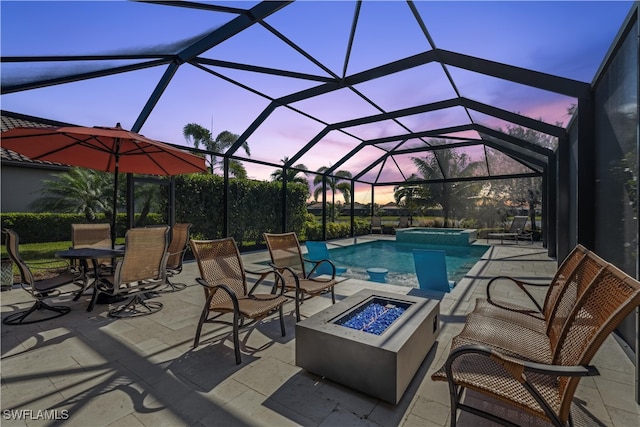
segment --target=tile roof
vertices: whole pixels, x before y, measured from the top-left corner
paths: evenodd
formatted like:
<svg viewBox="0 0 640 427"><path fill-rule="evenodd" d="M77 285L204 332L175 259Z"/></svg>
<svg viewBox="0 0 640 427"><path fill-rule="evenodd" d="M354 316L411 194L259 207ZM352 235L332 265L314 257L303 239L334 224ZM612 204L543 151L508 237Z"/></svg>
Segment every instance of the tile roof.
<svg viewBox="0 0 640 427"><path fill-rule="evenodd" d="M18 113L0 110L0 131L3 132L18 127L44 127L67 126L73 126L72 124L26 115ZM23 155L7 149L0 147L0 159L3 161L18 162L26 164L53 165L58 165L62 166L64 164L53 162L32 160Z"/></svg>

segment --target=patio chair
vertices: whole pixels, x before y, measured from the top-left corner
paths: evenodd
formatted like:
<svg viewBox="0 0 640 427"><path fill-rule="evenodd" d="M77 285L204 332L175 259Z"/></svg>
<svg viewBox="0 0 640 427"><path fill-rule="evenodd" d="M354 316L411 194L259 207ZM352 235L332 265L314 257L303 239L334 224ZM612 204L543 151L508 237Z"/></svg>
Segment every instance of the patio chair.
<svg viewBox="0 0 640 427"><path fill-rule="evenodd" d="M425 290L434 290L447 293L451 291L455 285L455 281L448 280L448 276L446 262L446 252L443 250L414 249L413 252L415 269L419 284L420 289Z"/></svg>
<svg viewBox="0 0 640 427"><path fill-rule="evenodd" d="M396 228L400 229L401 228L408 228L409 226L409 217L405 216L401 216L399 219L399 220L398 224Z"/></svg>
<svg viewBox="0 0 640 427"><path fill-rule="evenodd" d="M161 310L163 306L160 302L147 300L158 288L166 284L165 277L169 229L168 225L159 227L137 228L128 230L125 236L125 250L124 255L117 263L112 273L98 278L95 289L88 311L92 311L100 293L115 297L129 298L126 303L109 311L109 317L136 317L151 314Z"/></svg>
<svg viewBox="0 0 640 427"><path fill-rule="evenodd" d="M100 223L96 224L71 224L72 235L71 236L71 248L111 248L111 238L110 234L111 226L107 223ZM100 265L111 265L112 260L108 258L98 260Z"/></svg>
<svg viewBox="0 0 640 427"><path fill-rule="evenodd" d="M324 274L334 276L338 276L343 275L348 268L335 266L335 263L330 258L329 250L328 250L326 242L318 241L307 241L305 245L307 249L307 258L314 263L318 263L315 270L315 275L320 275Z"/></svg>
<svg viewBox="0 0 640 427"><path fill-rule="evenodd" d="M492 317L506 320L545 334L546 328L558 308L557 303L563 292L566 291L565 286L571 282L567 281L582 262L589 251L583 246L578 244L565 259L558 268L554 277L550 283L535 283L523 281L509 276L498 276L491 279L486 288L486 299L478 298L473 312ZM521 290L531 303L527 306L517 305L512 302L502 301L492 295L493 290L502 282L510 284L515 284L517 288ZM548 287L542 307L528 289L536 287Z"/></svg>
<svg viewBox="0 0 640 427"><path fill-rule="evenodd" d="M295 232L278 234L264 233L264 238L268 247L271 259L271 266L275 268L282 276L284 281L284 286L287 291L294 291L294 295L296 315L296 320L300 322L300 311L299 306L305 299L323 294L329 292L331 293L332 304L335 304L335 292L334 288L337 282L333 273L330 278L314 278L315 270L323 261L316 261L306 260L315 265L307 274L301 250L297 236Z"/></svg>
<svg viewBox="0 0 640 427"><path fill-rule="evenodd" d="M241 355L239 345L239 328L249 326L273 313L278 310L282 337L286 335L283 316L283 306L288 300L284 295L284 287L282 287L279 294L253 294L260 280L248 292L246 274L235 240L231 237L215 240L191 240L191 247L197 262L201 277L196 279L204 288L205 302L196 331L194 342L194 348L198 347L203 324L215 322L233 325L233 338L236 363L241 364ZM228 313L233 313L233 323L217 320L221 316ZM250 323L244 325L244 319L253 319ZM210 313L217 313L214 317L209 317ZM280 276L278 272L273 271L276 277Z"/></svg>
<svg viewBox="0 0 640 427"><path fill-rule="evenodd" d="M112 243L110 234L111 226L107 223L85 224L76 223L78 224L71 224L71 249L86 248L112 248ZM90 276L95 276L93 269L94 264L86 262L86 260L76 260L74 259L70 261L71 267L76 269L81 268L80 272L86 280L90 280ZM102 268L112 268L114 260L111 258L101 258L96 260L96 265ZM84 292L84 288L76 294L74 300L78 300Z"/></svg>
<svg viewBox="0 0 640 427"><path fill-rule="evenodd" d="M514 217L508 229L497 232L487 233L487 243L490 238L496 239L500 239L502 245L504 239L516 240L515 241L517 245L519 238L520 240L524 239L529 240L533 243L533 233L525 231L525 228L529 218L526 216L514 216Z"/></svg>
<svg viewBox="0 0 640 427"><path fill-rule="evenodd" d="M184 283L173 282L170 280L172 277L181 273L183 268L183 260L188 247L190 235L190 229L193 225L189 223L176 223L171 228L171 236L168 250L168 254L166 270L166 287L160 292L173 292L185 289L187 285Z"/></svg>
<svg viewBox="0 0 640 427"><path fill-rule="evenodd" d="M540 333L509 321L471 313L467 318L461 333L452 339L451 350L444 365L431 376L433 380L448 382L451 402L451 426L456 426L457 410L466 411L505 425L516 425L503 417L462 401L464 389L468 389L510 405L527 414L544 420L556 426L572 425L570 412L573 397L581 377L599 375L598 370L589 364L604 341L620 322L640 305L640 283L617 268L589 251L569 276L562 292L556 303L557 307L548 322L547 333Z"/></svg>
<svg viewBox="0 0 640 427"><path fill-rule="evenodd" d="M378 232L383 235L383 228L381 222L381 217L377 216L373 216L371 220L371 228L370 233L372 234L376 232Z"/></svg>
<svg viewBox="0 0 640 427"><path fill-rule="evenodd" d="M9 256L20 272L20 286L36 300L30 308L13 313L5 317L2 322L7 325L12 325L29 324L52 319L66 314L70 312L70 307L46 304L45 299L60 295L60 287L74 283L79 275L67 269L63 272L54 271L56 274L52 277L39 280L35 280L30 268L22 259L19 252L19 235L12 229L3 228L1 232L5 235L6 243L6 248Z"/></svg>

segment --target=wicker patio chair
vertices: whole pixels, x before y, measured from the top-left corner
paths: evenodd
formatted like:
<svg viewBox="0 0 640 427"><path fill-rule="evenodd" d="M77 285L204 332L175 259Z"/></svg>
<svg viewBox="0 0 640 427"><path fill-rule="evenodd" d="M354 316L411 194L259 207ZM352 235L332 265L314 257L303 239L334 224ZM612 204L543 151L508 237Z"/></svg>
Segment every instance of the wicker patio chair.
<svg viewBox="0 0 640 427"><path fill-rule="evenodd" d="M95 289L88 311L92 311L99 295L104 294L115 297L122 297L129 298L127 302L109 311L110 317L135 317L154 313L162 309L162 303L155 301L148 301L151 292L166 284L165 279L169 226L138 228L128 230L125 236L125 250L124 255L117 263L112 274L98 277Z"/></svg>
<svg viewBox="0 0 640 427"><path fill-rule="evenodd" d="M535 283L523 281L509 276L498 276L491 279L486 288L486 299L477 299L473 312L492 317L504 319L542 333L547 333L546 328L557 307L557 302L568 283L567 279L571 276L589 251L583 246L578 244L565 259L559 267L550 283ZM522 306L492 297L492 291L502 282L516 285L530 301L532 305ZM528 288L548 287L542 307L530 291Z"/></svg>
<svg viewBox="0 0 640 427"><path fill-rule="evenodd" d="M171 228L171 236L168 251L168 255L166 269L166 287L162 289L162 292L173 292L185 289L187 285L184 283L174 282L170 281L172 277L181 273L183 268L183 260L188 247L190 235L190 229L193 225L189 223L176 223Z"/></svg>
<svg viewBox="0 0 640 427"><path fill-rule="evenodd" d="M279 294L253 294L261 280L257 281L251 289L247 292L247 280L241 257L234 239L230 237L216 240L191 240L191 247L197 262L201 277L196 279L204 288L205 302L197 328L193 347L198 347L203 324L207 322L211 323L215 322L233 325L233 338L236 363L241 364L241 356L239 344L239 327L247 327L273 313L278 310L282 337L286 335L283 314L283 306L288 300L283 294L285 289L282 287ZM233 313L233 322L218 320L221 315ZM253 319L250 323L244 324L244 319ZM273 271L274 275L279 276L279 272ZM208 317L212 313L218 313L212 317Z"/></svg>
<svg viewBox="0 0 640 427"><path fill-rule="evenodd" d="M335 292L334 288L337 283L335 279L336 272L334 264L325 260L318 260L314 261L303 258L302 251L295 231L281 234L263 233L271 258L271 264L283 277L285 290L294 292L296 320L300 322L300 305L304 299L330 292L333 305L335 303ZM312 277L320 264L327 263L332 266L332 273L330 278L322 278ZM308 272L306 271L305 262L311 263L314 267Z"/></svg>
<svg viewBox="0 0 640 427"><path fill-rule="evenodd" d="M468 316L462 332L453 339L450 352L444 365L431 376L433 380L448 381L451 401L451 426L456 426L457 410L466 411L504 425L517 425L503 417L462 401L465 388L511 405L529 415L546 421L556 426L572 425L571 403L581 377L598 375L598 370L589 363L604 341L620 322L640 305L640 283L592 253L588 253L571 275L559 299L545 335L507 320L472 314Z"/></svg>
<svg viewBox="0 0 640 427"><path fill-rule="evenodd" d="M60 294L59 288L68 284L74 283L78 277L77 273L71 272L68 268L61 272L56 271L55 276L40 280L35 280L30 268L22 259L19 252L19 235L12 229L3 228L1 232L5 235L6 243L6 247L9 257L18 268L20 275L20 286L36 300L30 308L13 313L5 317L2 322L7 325L29 324L52 319L66 314L70 312L70 307L49 305L44 301L48 298L54 297Z"/></svg>

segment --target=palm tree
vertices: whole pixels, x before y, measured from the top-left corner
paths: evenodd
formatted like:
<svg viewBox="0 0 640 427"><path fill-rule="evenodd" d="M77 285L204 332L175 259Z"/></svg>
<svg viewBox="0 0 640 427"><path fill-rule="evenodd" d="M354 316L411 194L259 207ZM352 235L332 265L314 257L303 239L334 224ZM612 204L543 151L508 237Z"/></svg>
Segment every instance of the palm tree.
<svg viewBox="0 0 640 427"><path fill-rule="evenodd" d="M394 198L397 205L406 208L409 212L409 217L411 224L413 219L413 212L420 204L424 204L426 197L425 193L426 189L424 185L420 185L415 182L420 178L415 174L408 177L405 183L398 185L394 187Z"/></svg>
<svg viewBox="0 0 640 427"><path fill-rule="evenodd" d="M343 195L346 204L350 204L351 192L351 187L350 183L344 181L351 179L353 175L349 172L340 170L335 172L334 176L330 176L327 183L331 190L334 198L337 190ZM322 184L323 178L322 174L330 168L324 166L316 170L319 174L314 177L314 186L319 186L314 191L314 200L318 200L318 196L322 191Z"/></svg>
<svg viewBox="0 0 640 427"><path fill-rule="evenodd" d="M304 184L308 187L309 185L308 181L306 178L308 168L304 164L298 163L292 168L287 169L286 174L286 178L287 182L296 182ZM284 168L279 168L270 174L272 181L283 181ZM283 164L287 163L289 159L287 156L280 160ZM305 176L300 176L301 173Z"/></svg>
<svg viewBox="0 0 640 427"><path fill-rule="evenodd" d="M113 212L111 204L113 193L113 174L75 167L66 172L57 174L57 179L43 181L42 197L32 202L31 207L39 211L45 211L71 213L84 213L87 220L93 221L97 213L104 212L109 218Z"/></svg>
<svg viewBox="0 0 640 427"><path fill-rule="evenodd" d="M183 134L186 140L194 145L195 148L200 148L200 144L205 149L211 152L210 157L210 166L213 174L215 167L221 165L216 154L222 153L233 145L238 140L239 136L226 130L218 134L214 140L211 131L196 123L189 123L183 127ZM237 160L230 159L230 173L234 176L240 178L247 178L246 168ZM241 145L247 156L250 156L250 150L247 140Z"/></svg>
<svg viewBox="0 0 640 427"><path fill-rule="evenodd" d="M426 181L451 177L460 177L471 176L476 169L481 166L479 162L471 162L467 154L459 152L453 149L436 150L431 158L412 158L412 160ZM449 218L450 212L455 209L456 204L463 201L472 186L477 184L466 184L447 182L435 184L427 184L429 189L425 193L427 203L439 203L443 210L444 222L444 227L447 227Z"/></svg>

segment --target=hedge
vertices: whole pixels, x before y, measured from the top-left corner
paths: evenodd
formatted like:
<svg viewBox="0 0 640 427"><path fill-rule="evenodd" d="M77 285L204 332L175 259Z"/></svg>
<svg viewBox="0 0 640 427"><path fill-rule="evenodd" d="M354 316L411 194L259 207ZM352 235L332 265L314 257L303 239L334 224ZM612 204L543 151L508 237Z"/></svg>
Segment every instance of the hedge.
<svg viewBox="0 0 640 427"><path fill-rule="evenodd" d="M3 213L1 217L2 228L10 228L14 230L18 233L20 239L20 243L36 243L66 241L71 241L71 224L78 223L109 223L110 220L106 218L104 214L97 214L95 221L88 221L84 214L50 213ZM117 223L118 236L122 236L126 227L127 220L124 212L117 215ZM151 225L155 225L165 223L162 216L158 214L149 213L144 224ZM136 214L136 219L140 216Z"/></svg>

